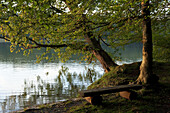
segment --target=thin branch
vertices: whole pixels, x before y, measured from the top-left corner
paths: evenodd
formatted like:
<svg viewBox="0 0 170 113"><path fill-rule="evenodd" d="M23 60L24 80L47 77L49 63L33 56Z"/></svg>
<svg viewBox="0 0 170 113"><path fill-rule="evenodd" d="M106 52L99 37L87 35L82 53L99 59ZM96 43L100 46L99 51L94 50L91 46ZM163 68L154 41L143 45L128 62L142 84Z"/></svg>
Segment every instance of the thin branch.
<svg viewBox="0 0 170 113"><path fill-rule="evenodd" d="M98 36L99 38L105 45L110 46L112 45L106 43L102 38L101 36Z"/></svg>
<svg viewBox="0 0 170 113"><path fill-rule="evenodd" d="M1 21L0 23L6 25L11 29L9 30L13 30L10 25L9 22L3 22Z"/></svg>
<svg viewBox="0 0 170 113"><path fill-rule="evenodd" d="M44 44L37 43L36 41L32 39L27 37L27 39L35 44L37 46L33 46L30 48L36 48L45 47L58 48L67 47L71 45L69 44L64 44L58 45Z"/></svg>
<svg viewBox="0 0 170 113"><path fill-rule="evenodd" d="M128 21L129 19L131 20L131 19L139 19L142 18L142 16L133 16L128 18L125 18L113 23L112 22L105 24L92 28L92 30L94 30L100 28L100 27L104 27L108 25L110 25L110 27L107 28L113 28L113 27L111 27L111 25L113 25L113 24L117 24ZM110 24L112 24L110 25ZM123 25L125 25L123 24Z"/></svg>
<svg viewBox="0 0 170 113"><path fill-rule="evenodd" d="M41 44L38 43L32 39L27 37L27 39L35 44L36 46L31 45L28 47L24 46L21 42L17 43L20 44L26 49L38 48L43 47L47 47L56 48L67 47L72 44L67 44L55 45ZM7 41L10 41L10 39L9 39L4 36L0 36L0 39L3 39Z"/></svg>
<svg viewBox="0 0 170 113"><path fill-rule="evenodd" d="M57 12L58 13L66 13L61 10L53 6L50 6L50 10L51 9Z"/></svg>
<svg viewBox="0 0 170 113"><path fill-rule="evenodd" d="M57 45L45 44L41 44L32 39L27 37L29 41L30 41L36 45L37 46L34 46L30 45L27 49L37 48L46 47L44 48L49 47L55 49L55 48L70 47L73 49L78 50L78 49L82 49L84 51L89 51L91 48L89 46L85 45L85 42L80 42L69 44L63 44Z"/></svg>
<svg viewBox="0 0 170 113"><path fill-rule="evenodd" d="M2 39L6 41L11 41L7 38L5 38L5 37L0 35L0 39Z"/></svg>
<svg viewBox="0 0 170 113"><path fill-rule="evenodd" d="M135 16L135 14L133 14L133 13L128 7L128 10L131 14Z"/></svg>

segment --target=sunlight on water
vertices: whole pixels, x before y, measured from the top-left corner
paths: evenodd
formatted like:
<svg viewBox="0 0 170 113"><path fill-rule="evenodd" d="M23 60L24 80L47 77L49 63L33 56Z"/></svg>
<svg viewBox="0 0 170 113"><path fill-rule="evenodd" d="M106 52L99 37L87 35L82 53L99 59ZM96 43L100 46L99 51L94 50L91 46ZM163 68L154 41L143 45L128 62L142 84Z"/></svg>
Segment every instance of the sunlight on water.
<svg viewBox="0 0 170 113"><path fill-rule="evenodd" d="M4 102L9 103L4 100L9 100L14 99L19 101L19 95L24 95L24 89L26 85L30 85L30 86L27 87L31 87L31 84L32 84L36 85L34 86L41 85L37 83L37 77L40 76L42 81L45 82L53 84L56 84L55 80L58 75L59 71L60 69L61 71L61 66L65 65L66 64L58 63L53 63L37 64L31 65L33 64L22 64L22 65L6 63L0 62L0 68L1 72L0 81L0 111L2 111ZM85 70L86 72L85 68L86 64L71 63L67 63L66 66L70 68L69 69L68 72L71 73L86 73ZM62 96L59 98L55 97L52 101L48 100L48 98L44 98L47 100L39 101L37 97L37 102L33 104L41 104L51 102L56 102L57 100L61 100L65 99L64 95L62 98ZM74 79L74 84L77 80L77 84L81 85L83 84L86 88L90 83L90 81L82 82L78 80ZM15 108L15 110L18 109L22 108L21 104L16 105L17 102L15 100L14 105L16 107L8 108L3 108L9 110ZM35 92L32 92L32 88L31 91L25 96L27 97L21 97L28 101L31 95L35 95ZM95 66L95 69L102 74L103 72L102 68L99 66ZM67 83L65 83L63 87L67 87L70 85ZM26 79L27 83L25 86L24 82ZM26 104L22 106L29 106L29 104ZM89 67L91 68L94 66L90 65ZM65 98L69 98L68 96ZM46 92L45 95L47 95Z"/></svg>

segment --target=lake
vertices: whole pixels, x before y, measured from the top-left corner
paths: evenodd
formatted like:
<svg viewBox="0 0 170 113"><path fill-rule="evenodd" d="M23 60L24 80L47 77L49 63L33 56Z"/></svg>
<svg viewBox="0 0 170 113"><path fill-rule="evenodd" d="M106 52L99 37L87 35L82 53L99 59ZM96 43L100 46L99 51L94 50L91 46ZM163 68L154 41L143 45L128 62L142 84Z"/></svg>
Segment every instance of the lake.
<svg viewBox="0 0 170 113"><path fill-rule="evenodd" d="M0 112L4 113L18 110L34 105L47 103L51 103L65 100L77 96L77 92L81 90L86 89L88 85L89 85L102 76L104 72L100 64L100 63L91 64L89 65L86 63L73 62L74 59L69 61L65 63L58 62L58 61L54 62L50 62L43 61L37 64L36 61L36 55L41 53L41 51L37 51L33 53L27 57L22 55L22 53L10 53L10 43L4 42L0 42ZM130 63L138 61L141 61L142 57L142 44L133 43L135 44L126 45L124 49L120 49L119 52L121 53L122 61L116 61L116 63L120 65L126 63Z"/></svg>

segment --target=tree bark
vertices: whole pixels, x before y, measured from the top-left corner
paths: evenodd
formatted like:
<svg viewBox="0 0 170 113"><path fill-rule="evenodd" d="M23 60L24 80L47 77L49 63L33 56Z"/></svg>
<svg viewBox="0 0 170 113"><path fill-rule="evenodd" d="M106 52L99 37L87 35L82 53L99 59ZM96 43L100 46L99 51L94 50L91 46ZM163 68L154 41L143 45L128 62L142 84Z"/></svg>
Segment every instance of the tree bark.
<svg viewBox="0 0 170 113"><path fill-rule="evenodd" d="M95 56L99 61L102 65L105 70L105 72L109 72L111 69L111 67L114 67L118 65L114 63L112 59L107 53L108 52L106 52L102 49L98 50L93 50L93 53Z"/></svg>
<svg viewBox="0 0 170 113"><path fill-rule="evenodd" d="M149 16L150 16L149 4L149 0L143 0L142 4L142 8L143 24L143 51L142 50L143 57L142 62L140 68L140 74L137 80L138 83L142 83L149 84L154 81L154 76L152 70L152 59L153 61L152 54L153 49L152 44L152 35L151 24L151 20Z"/></svg>

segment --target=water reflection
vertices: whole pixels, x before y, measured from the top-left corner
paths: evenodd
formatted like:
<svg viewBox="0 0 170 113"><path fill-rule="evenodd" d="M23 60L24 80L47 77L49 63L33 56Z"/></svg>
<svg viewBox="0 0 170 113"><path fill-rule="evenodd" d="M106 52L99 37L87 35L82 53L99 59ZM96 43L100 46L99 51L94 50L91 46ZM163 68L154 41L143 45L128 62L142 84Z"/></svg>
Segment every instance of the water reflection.
<svg viewBox="0 0 170 113"><path fill-rule="evenodd" d="M29 57L25 56L23 56L23 52L20 52L16 54L15 52L11 53L9 48L11 44L9 43L4 42L0 42L0 62L6 62L4 63L8 62L20 65L27 63L31 63L34 64L36 59L37 54L38 55L41 55L44 51L45 53L45 49L39 50L34 50L33 53L30 54ZM116 55L117 57L121 57L121 60L124 61L129 62L129 60L133 61L133 62L137 60L137 59L141 60L142 56L142 43L133 43L131 44L123 46L125 47L120 47L118 48L118 52L115 54L113 49L106 47L105 46L106 51L107 51L112 54ZM77 57L73 55L71 59L72 60L76 60L77 58ZM58 64L58 61L54 61L57 62ZM50 53L49 55L51 55ZM120 54L122 55L119 55ZM43 62L44 64L44 61Z"/></svg>
<svg viewBox="0 0 170 113"><path fill-rule="evenodd" d="M24 92L23 92L19 95L8 96L7 98L2 101L4 102L0 102L1 109L4 113L15 110L24 108L32 105L48 103L52 103L58 101L59 101L77 96L77 92L81 90L86 89L87 86L97 79L101 77L102 74L98 73L94 68L90 68L86 67L84 73L78 73L74 72L72 73L70 72L68 67L61 66L61 68L58 72L58 74L54 80L53 81L45 80L39 76L36 77L36 80L32 80L32 81L25 80L24 85ZM45 76L49 76L47 72Z"/></svg>

